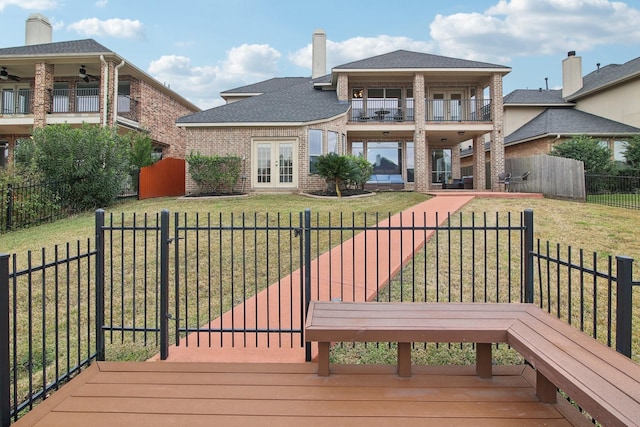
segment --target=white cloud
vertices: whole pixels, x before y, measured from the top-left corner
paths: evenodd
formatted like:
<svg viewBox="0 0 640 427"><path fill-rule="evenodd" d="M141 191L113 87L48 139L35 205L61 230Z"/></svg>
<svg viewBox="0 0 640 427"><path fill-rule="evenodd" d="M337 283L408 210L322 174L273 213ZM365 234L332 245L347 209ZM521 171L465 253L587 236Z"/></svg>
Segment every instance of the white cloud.
<svg viewBox="0 0 640 427"><path fill-rule="evenodd" d="M103 36L128 39L138 39L143 38L143 23L137 20L123 19L110 19L102 21L97 18L89 18L70 24L67 29L78 33L85 36Z"/></svg>
<svg viewBox="0 0 640 427"><path fill-rule="evenodd" d="M277 62L280 57L280 53L267 45L250 45L244 44L229 51L225 60L215 66L194 66L189 57L173 55L163 56L151 63L147 71L155 78L194 103L203 109L210 108L223 103L219 96L221 91L267 79L277 74Z"/></svg>
<svg viewBox="0 0 640 427"><path fill-rule="evenodd" d="M108 0L99 0L97 1L96 2L96 6L100 8L106 7L108 3Z"/></svg>
<svg viewBox="0 0 640 427"><path fill-rule="evenodd" d="M495 5L489 8L483 13L461 13L447 16L437 15L430 27L430 34L440 53L448 56L507 63L514 56L525 56L554 54L570 50L587 51L599 45L616 44L634 45L640 43L640 10L631 7L624 3L605 0L499 0Z"/></svg>
<svg viewBox="0 0 640 427"><path fill-rule="evenodd" d="M58 4L58 0L0 0L0 11L3 11L5 7L10 6L17 6L29 10L46 10L55 8Z"/></svg>
<svg viewBox="0 0 640 427"><path fill-rule="evenodd" d="M415 40L405 37L397 37L385 35L381 35L376 37L356 37L340 42L335 42L328 40L326 45L327 55L327 74L332 67L369 57L378 55L401 49L423 52L428 52L432 50L434 46L429 42ZM308 69L311 75L312 51L312 44L306 46L288 55L289 60L297 66Z"/></svg>

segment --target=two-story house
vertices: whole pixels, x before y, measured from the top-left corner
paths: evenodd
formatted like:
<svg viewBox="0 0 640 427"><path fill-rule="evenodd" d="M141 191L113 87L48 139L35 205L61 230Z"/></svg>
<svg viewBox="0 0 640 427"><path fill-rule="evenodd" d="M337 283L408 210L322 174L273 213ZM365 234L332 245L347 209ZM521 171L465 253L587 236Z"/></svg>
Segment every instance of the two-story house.
<svg viewBox="0 0 640 427"><path fill-rule="evenodd" d="M562 62L563 89L515 90L504 97L505 158L526 157L541 154L548 154L555 145L579 135L585 135L597 139L611 148L615 161L625 162L624 153L625 141L631 137L640 134L640 57L623 64L613 64L602 67L597 63L595 69L583 77L582 72L582 59L572 50ZM462 165L470 166L474 160L468 147L464 147ZM491 146L485 142L489 162Z"/></svg>
<svg viewBox="0 0 640 427"><path fill-rule="evenodd" d="M57 42L52 42L52 28L47 18L39 14L32 14L26 22L26 46L0 48L0 163L9 163L16 142L31 135L33 128L58 123L68 123L73 126L79 126L85 123L103 126L116 126L120 132L149 132L154 145L164 156L181 158L185 157L185 130L175 127L175 120L184 115L200 111L198 107L153 78L117 54L92 39Z"/></svg>
<svg viewBox="0 0 640 427"><path fill-rule="evenodd" d="M452 178L461 178L459 142L469 140L480 140L488 133L494 142L490 160L493 170L502 171L504 162L502 80L511 68L499 65L401 50L334 67L326 76L326 34L320 29L313 34L313 55L312 76L307 78L277 78L221 93L227 104L180 118L176 124L187 131L187 152L198 152L205 155L234 155L244 159L243 186L245 191L308 191L323 188L324 182L313 173L315 159L329 152L362 155L374 164L374 176L377 184L424 191L440 188ZM485 166L483 144L475 144L481 148L474 166L474 188L485 188ZM187 176L187 192L196 192L196 185ZM497 181L497 173L490 178Z"/></svg>

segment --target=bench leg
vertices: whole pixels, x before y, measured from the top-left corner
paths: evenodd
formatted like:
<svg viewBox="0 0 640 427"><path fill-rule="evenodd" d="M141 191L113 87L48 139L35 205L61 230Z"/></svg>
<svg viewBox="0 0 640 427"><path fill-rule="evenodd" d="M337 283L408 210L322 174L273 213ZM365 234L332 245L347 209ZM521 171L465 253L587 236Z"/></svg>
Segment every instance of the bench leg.
<svg viewBox="0 0 640 427"><path fill-rule="evenodd" d="M330 371L329 368L329 362L330 342L318 342L318 376L329 376Z"/></svg>
<svg viewBox="0 0 640 427"><path fill-rule="evenodd" d="M397 371L398 375L401 377L412 377L411 368L411 343L398 343Z"/></svg>
<svg viewBox="0 0 640 427"><path fill-rule="evenodd" d="M541 402L546 403L556 403L556 394L557 390L556 386L543 375L540 371L536 370L536 393Z"/></svg>
<svg viewBox="0 0 640 427"><path fill-rule="evenodd" d="M476 371L477 375L481 378L492 378L492 349L490 343L476 343Z"/></svg>

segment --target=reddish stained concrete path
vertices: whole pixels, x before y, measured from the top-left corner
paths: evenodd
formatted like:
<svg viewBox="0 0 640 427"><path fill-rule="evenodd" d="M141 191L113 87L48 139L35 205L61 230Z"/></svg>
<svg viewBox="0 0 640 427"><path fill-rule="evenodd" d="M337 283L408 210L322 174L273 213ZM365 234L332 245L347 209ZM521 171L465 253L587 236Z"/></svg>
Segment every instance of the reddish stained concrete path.
<svg viewBox="0 0 640 427"><path fill-rule="evenodd" d="M318 290L321 299L340 298L345 301L370 299L375 296L377 289L387 285L388 281L416 251L421 248L433 232L392 231L387 233L379 232L375 238L375 230L358 233L359 234L312 261L312 299L318 299ZM304 348L301 344L299 334L212 333L192 333L182 340L180 346L170 346L168 361L221 362L301 362L305 360ZM299 287L301 270L297 270L210 323L211 327L219 328L240 327L246 325L247 329L287 328L300 329L301 308L303 304ZM445 222L449 213L454 213L474 198L479 193L448 192L414 206L381 222L380 225L423 225L426 217L427 226L436 226L436 216L440 224ZM377 269L365 268L364 257L370 258L378 253ZM488 193L492 197L519 197L513 193ZM328 272L332 275L322 274L319 279L318 272ZM312 352L315 357L316 351L315 345ZM159 360L158 355L150 360ZM350 260L355 253L355 261ZM348 261L342 262L348 256Z"/></svg>

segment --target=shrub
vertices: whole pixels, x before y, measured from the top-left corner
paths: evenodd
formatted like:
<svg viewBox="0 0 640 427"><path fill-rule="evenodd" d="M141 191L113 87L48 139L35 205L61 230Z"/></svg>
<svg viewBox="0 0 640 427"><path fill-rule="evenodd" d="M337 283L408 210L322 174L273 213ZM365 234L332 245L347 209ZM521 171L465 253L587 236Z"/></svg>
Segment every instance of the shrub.
<svg viewBox="0 0 640 427"><path fill-rule="evenodd" d="M614 168L614 164L611 158L611 151L608 146L601 145L599 141L584 135L580 135L554 146L550 153L551 155L561 157L576 159L584 162L585 172L599 174L611 172Z"/></svg>
<svg viewBox="0 0 640 427"><path fill-rule="evenodd" d="M234 156L206 156L196 152L189 155L186 160L189 166L189 173L201 192L207 193L226 192L232 192L240 177L241 167L241 158Z"/></svg>
<svg viewBox="0 0 640 427"><path fill-rule="evenodd" d="M373 164L368 161L365 157L361 156L351 155L347 156L350 160L358 169L358 173L352 179L347 182L347 187L353 187L359 189L364 189L365 183L370 179L373 172Z"/></svg>
<svg viewBox="0 0 640 427"><path fill-rule="evenodd" d="M333 153L329 153L319 157L316 164L316 174L324 178L327 184L326 193L334 193L341 197L341 190L346 188L346 183L357 181L360 176L360 168L352 160L349 156L344 156Z"/></svg>

